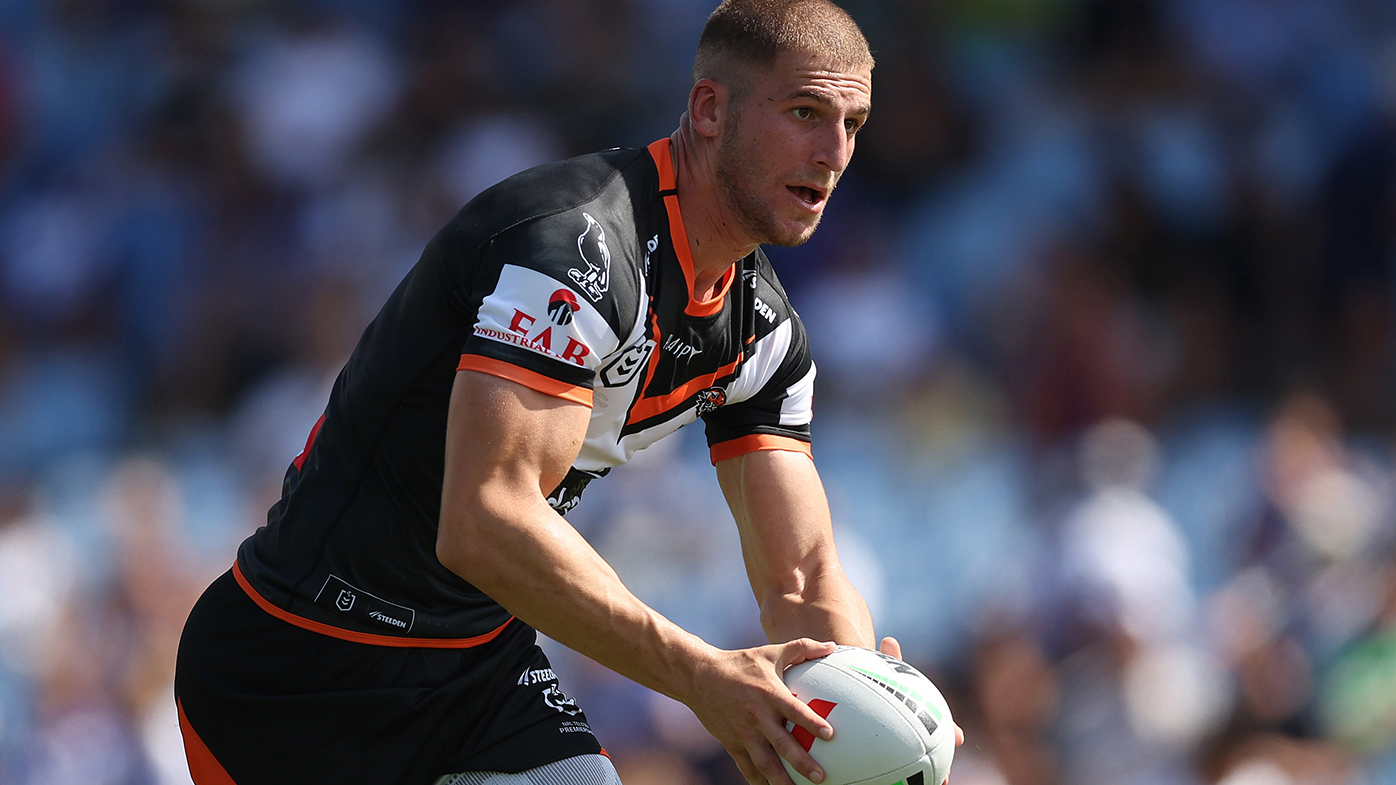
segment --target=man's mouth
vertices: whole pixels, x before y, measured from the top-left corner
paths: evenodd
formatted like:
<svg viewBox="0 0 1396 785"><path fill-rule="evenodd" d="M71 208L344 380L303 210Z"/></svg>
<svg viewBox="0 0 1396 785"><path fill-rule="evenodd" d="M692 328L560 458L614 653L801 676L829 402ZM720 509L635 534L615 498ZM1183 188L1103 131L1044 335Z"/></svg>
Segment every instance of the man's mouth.
<svg viewBox="0 0 1396 785"><path fill-rule="evenodd" d="M807 186L795 185L788 185L787 189L810 208L817 208L822 205L826 197L825 192L819 189Z"/></svg>

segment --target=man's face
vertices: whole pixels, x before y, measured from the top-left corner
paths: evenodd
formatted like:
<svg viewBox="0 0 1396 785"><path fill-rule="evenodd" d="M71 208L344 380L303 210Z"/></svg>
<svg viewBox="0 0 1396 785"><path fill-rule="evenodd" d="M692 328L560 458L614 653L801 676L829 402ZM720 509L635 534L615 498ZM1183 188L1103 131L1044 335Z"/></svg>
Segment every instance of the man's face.
<svg viewBox="0 0 1396 785"><path fill-rule="evenodd" d="M853 154L856 131L865 122L871 107L871 67L843 71L827 67L819 57L799 52L784 52L768 72L756 75L742 101L730 104L717 157L717 173L728 209L737 217L746 233L756 242L793 247L806 241L816 229L828 199Z"/></svg>

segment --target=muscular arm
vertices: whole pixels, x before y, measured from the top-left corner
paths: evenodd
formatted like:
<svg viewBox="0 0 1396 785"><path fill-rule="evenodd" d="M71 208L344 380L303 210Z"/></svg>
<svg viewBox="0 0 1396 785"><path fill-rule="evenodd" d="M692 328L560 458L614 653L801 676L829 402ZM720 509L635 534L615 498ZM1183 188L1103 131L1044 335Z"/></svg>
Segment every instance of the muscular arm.
<svg viewBox="0 0 1396 785"><path fill-rule="evenodd" d="M545 496L561 480L579 450L589 414L588 408L529 390L491 376L461 371L454 387L449 417L441 518L437 544L437 559L531 626L661 692L676 697L691 693L690 675L677 663L706 655L701 642L651 610L625 589L612 569L546 502Z"/></svg>
<svg viewBox="0 0 1396 785"><path fill-rule="evenodd" d="M689 705L712 734L724 744L749 782L793 785L776 757L776 750L813 781L822 779L813 760L783 727L787 717L824 738L832 731L827 722L790 694L779 678L787 665L829 653L833 648L808 640L733 652L718 650L676 626L632 595L614 572L576 531L549 507L544 496L560 482L579 451L590 413L586 408L489 375L458 371L450 404L437 558L446 566L534 628L623 675Z"/></svg>
<svg viewBox="0 0 1396 785"><path fill-rule="evenodd" d="M869 648L874 644L872 622L865 603L844 574L834 546L829 509L823 487L811 459L800 453L781 451L757 451L719 462L717 468L718 479L738 526L748 575L759 605L762 623L769 640L776 642L806 636Z"/></svg>
<svg viewBox="0 0 1396 785"><path fill-rule="evenodd" d="M717 463L718 478L738 526L748 574L760 608L762 624L770 641L790 640L801 635L843 644L872 648L874 638L871 618L865 603L847 579L838 560L833 541L830 513L823 487L812 461L804 454L785 451L757 451ZM901 659L900 643L888 636L877 646L882 652ZM956 746L964 743L963 730L956 724Z"/></svg>

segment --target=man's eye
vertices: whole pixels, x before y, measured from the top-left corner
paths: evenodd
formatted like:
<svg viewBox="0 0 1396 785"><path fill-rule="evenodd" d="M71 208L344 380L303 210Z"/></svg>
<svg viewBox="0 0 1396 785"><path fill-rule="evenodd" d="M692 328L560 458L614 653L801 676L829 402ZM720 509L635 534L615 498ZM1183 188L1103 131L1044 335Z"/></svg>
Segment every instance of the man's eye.
<svg viewBox="0 0 1396 785"><path fill-rule="evenodd" d="M813 118L813 110L807 107L800 107L793 110L796 117L801 120L807 120Z"/></svg>

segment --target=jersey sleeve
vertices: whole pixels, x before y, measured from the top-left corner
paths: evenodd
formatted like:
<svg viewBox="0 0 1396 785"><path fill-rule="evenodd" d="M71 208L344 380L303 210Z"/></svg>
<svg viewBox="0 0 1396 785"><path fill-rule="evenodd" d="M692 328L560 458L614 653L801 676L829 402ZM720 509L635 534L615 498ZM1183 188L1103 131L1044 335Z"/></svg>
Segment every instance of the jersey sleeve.
<svg viewBox="0 0 1396 785"><path fill-rule="evenodd" d="M729 392L732 402L714 409L703 416L712 464L755 451L782 450L811 454L812 397L816 372L802 324L792 316L769 334L752 345L749 358Z"/></svg>
<svg viewBox="0 0 1396 785"><path fill-rule="evenodd" d="M579 213L576 221L564 221L560 216L496 239L488 253L486 269L499 270L495 282L480 300L473 329L463 347L457 370L479 371L513 381L545 394L592 407L594 377L603 357L615 351L620 340L604 312L615 312L609 277L611 260L603 229L589 216Z"/></svg>

